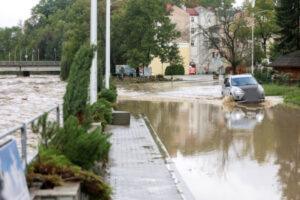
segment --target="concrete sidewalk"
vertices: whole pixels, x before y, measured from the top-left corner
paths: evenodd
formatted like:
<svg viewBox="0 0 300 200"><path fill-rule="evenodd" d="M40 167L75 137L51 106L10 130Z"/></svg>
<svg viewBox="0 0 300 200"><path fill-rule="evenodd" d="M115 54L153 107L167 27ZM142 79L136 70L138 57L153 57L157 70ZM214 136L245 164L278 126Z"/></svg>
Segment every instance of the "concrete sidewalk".
<svg viewBox="0 0 300 200"><path fill-rule="evenodd" d="M108 182L112 185L114 194L112 199L116 200L175 200L190 199L185 197L178 185L178 181L166 166L166 163L155 142L143 118L139 118L131 117L131 126L107 126L107 132L112 132L113 134L110 140L112 144L110 154Z"/></svg>

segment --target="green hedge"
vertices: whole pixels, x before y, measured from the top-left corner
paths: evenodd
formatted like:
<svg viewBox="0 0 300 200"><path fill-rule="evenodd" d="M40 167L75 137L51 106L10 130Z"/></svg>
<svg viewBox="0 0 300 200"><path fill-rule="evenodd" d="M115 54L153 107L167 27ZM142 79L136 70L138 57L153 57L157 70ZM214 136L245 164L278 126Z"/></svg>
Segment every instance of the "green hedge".
<svg viewBox="0 0 300 200"><path fill-rule="evenodd" d="M183 65L171 65L173 66L168 66L165 71L165 75L184 75L185 73L185 71Z"/></svg>

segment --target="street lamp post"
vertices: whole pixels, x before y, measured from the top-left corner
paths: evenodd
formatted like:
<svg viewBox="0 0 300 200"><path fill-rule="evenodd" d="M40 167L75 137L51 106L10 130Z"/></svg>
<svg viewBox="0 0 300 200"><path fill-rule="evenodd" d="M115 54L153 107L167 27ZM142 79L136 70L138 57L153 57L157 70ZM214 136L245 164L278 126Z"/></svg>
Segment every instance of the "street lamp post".
<svg viewBox="0 0 300 200"><path fill-rule="evenodd" d="M111 4L110 0L106 0L106 60L105 81L105 85L106 89L109 89L109 85L110 71L110 8Z"/></svg>
<svg viewBox="0 0 300 200"><path fill-rule="evenodd" d="M94 52L91 68L90 73L90 104L92 104L96 102L97 100L97 49L95 49ZM90 32L90 45L94 47L98 46L97 45L97 0L91 0L91 13Z"/></svg>

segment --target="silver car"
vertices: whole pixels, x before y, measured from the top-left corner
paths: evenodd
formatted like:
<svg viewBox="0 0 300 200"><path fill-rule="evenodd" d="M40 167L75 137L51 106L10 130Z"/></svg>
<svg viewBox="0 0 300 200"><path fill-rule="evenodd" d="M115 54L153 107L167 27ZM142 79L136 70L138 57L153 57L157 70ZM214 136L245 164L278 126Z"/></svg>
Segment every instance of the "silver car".
<svg viewBox="0 0 300 200"><path fill-rule="evenodd" d="M242 102L252 103L264 101L265 99L265 95L263 87L259 84L253 76L249 74L245 74L241 75L230 75L225 77L224 82L222 86L222 96L224 97L229 95L233 95L232 96L235 101Z"/></svg>

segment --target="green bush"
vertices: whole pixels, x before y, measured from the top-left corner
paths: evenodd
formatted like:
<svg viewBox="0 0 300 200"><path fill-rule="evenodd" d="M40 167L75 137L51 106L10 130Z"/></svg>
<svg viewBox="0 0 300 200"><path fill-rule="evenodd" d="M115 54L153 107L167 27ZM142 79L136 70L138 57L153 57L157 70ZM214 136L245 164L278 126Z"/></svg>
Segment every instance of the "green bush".
<svg viewBox="0 0 300 200"><path fill-rule="evenodd" d="M300 74L298 77L298 87L300 87Z"/></svg>
<svg viewBox="0 0 300 200"><path fill-rule="evenodd" d="M261 71L260 69L255 69L254 72L254 77L255 77L257 81L264 83L270 83L272 81L272 77L274 73L274 71L272 70L268 70L268 69L264 67Z"/></svg>
<svg viewBox="0 0 300 200"><path fill-rule="evenodd" d="M165 77L161 74L157 74L159 75L156 75L156 79L163 79Z"/></svg>
<svg viewBox="0 0 300 200"><path fill-rule="evenodd" d="M116 90L114 90L103 88L99 94L98 95L98 99L102 99L102 98L112 103L115 103L117 98L117 95Z"/></svg>
<svg viewBox="0 0 300 200"><path fill-rule="evenodd" d="M56 136L51 144L55 148L59 150L73 163L80 166L84 169L90 170L89 169L94 166L94 161L104 160L108 158L108 155L111 144L107 141L111 134L103 135L99 127L93 131L89 133L81 126L78 126L79 121L76 117L70 116L65 122L64 128L60 128Z"/></svg>
<svg viewBox="0 0 300 200"><path fill-rule="evenodd" d="M107 124L112 123L112 104L108 101L104 99L98 99L98 101L91 106L91 112L93 120L97 122L101 122L104 128Z"/></svg>
<svg viewBox="0 0 300 200"><path fill-rule="evenodd" d="M284 74L280 74L278 77L278 83L279 85L283 85L285 82L285 78Z"/></svg>
<svg viewBox="0 0 300 200"><path fill-rule="evenodd" d="M185 71L183 65L171 65L173 66L168 66L165 71L165 75L184 75Z"/></svg>
<svg viewBox="0 0 300 200"><path fill-rule="evenodd" d="M64 94L63 115L64 121L70 116L72 115L77 117L79 121L79 124L83 124L84 126L88 127L90 117L87 109L88 93L90 74L90 68L93 55L93 52L89 45L83 45L78 51L75 56L71 69L69 78L65 95Z"/></svg>
<svg viewBox="0 0 300 200"><path fill-rule="evenodd" d="M80 181L82 184L82 188L85 193L89 195L90 199L101 199L106 200L111 199L110 197L112 193L110 186L103 181L101 177L91 172L83 170L78 166L74 165L71 161L56 148L46 148L45 146L41 145L39 149L39 154L36 160L30 164L27 168L26 178L29 186L32 186L37 180L42 183L41 189L51 189L55 186L59 186L63 184L63 180L64 181L68 180L66 179Z"/></svg>

